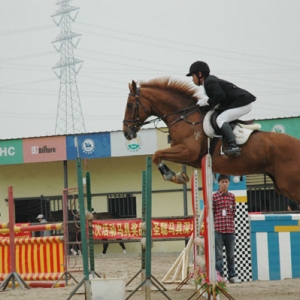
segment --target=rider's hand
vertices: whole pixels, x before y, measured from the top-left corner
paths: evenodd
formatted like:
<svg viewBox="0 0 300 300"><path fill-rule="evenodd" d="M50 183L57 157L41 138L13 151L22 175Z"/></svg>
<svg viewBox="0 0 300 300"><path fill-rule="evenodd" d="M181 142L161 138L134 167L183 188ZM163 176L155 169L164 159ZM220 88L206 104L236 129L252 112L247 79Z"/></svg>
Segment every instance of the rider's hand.
<svg viewBox="0 0 300 300"><path fill-rule="evenodd" d="M203 98L205 99L201 99L197 101L197 105L201 106L200 107L204 106L208 106L209 105L207 101L208 101L209 98Z"/></svg>

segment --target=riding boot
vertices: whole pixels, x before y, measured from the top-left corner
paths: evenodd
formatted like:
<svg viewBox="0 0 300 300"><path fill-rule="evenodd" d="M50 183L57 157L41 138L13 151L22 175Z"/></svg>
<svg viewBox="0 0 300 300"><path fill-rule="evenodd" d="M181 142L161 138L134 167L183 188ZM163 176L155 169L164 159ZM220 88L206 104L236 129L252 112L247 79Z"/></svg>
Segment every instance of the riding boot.
<svg viewBox="0 0 300 300"><path fill-rule="evenodd" d="M227 140L228 146L226 150L225 149L224 154L228 156L235 155L240 155L241 153L241 149L237 146L234 134L230 125L226 122L224 122L221 128L221 130L223 137Z"/></svg>

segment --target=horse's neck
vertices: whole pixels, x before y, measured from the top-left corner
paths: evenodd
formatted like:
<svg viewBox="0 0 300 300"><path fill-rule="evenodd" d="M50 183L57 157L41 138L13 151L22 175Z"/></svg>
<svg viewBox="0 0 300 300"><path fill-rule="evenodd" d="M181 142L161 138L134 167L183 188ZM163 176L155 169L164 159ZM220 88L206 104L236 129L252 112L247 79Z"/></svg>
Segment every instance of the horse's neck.
<svg viewBox="0 0 300 300"><path fill-rule="evenodd" d="M147 98L151 106L151 115L159 117L167 116L169 117L165 120L166 124L173 122L174 119L178 118L178 114L174 114L183 110L188 107L191 103L179 95L175 93L168 91L155 89L151 89Z"/></svg>

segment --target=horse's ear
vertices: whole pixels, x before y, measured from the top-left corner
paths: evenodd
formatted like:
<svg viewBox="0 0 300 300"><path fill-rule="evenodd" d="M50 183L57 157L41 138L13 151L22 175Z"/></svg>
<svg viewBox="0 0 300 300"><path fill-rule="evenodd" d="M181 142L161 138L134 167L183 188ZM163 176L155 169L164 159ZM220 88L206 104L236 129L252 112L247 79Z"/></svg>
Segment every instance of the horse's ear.
<svg viewBox="0 0 300 300"><path fill-rule="evenodd" d="M136 83L133 79L131 84L129 84L129 88L131 93L134 94L136 93Z"/></svg>

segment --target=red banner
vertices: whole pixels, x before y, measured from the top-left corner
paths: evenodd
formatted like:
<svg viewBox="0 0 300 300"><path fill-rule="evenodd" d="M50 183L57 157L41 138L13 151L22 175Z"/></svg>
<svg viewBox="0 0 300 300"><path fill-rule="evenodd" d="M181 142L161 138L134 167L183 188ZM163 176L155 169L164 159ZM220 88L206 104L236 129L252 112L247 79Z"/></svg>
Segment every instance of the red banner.
<svg viewBox="0 0 300 300"><path fill-rule="evenodd" d="M141 225L142 221L139 219L120 219L116 220L93 220L93 237L95 240L100 239L140 239L142 235ZM191 236L193 232L193 218L183 218L181 219L152 219L152 238L160 238L158 239L167 238L182 238Z"/></svg>

